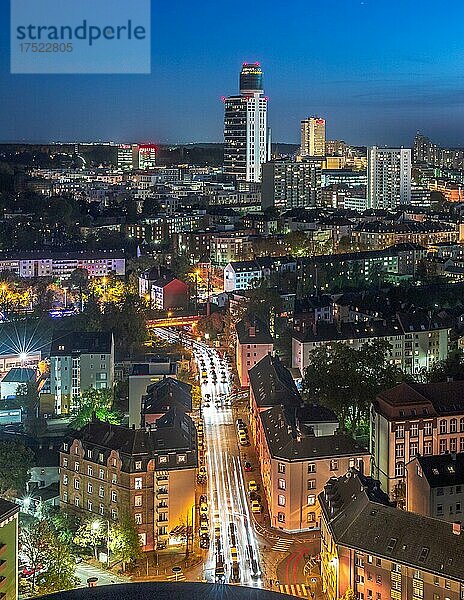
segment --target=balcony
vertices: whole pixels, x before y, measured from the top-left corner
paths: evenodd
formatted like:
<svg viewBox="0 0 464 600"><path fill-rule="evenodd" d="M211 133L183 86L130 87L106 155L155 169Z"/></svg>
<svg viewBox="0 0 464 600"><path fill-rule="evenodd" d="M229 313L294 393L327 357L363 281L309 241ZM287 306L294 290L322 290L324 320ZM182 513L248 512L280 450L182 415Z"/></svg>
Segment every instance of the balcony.
<svg viewBox="0 0 464 600"><path fill-rule="evenodd" d="M165 499L164 500L168 498L169 495L168 492L167 488L161 488L157 491L156 495L157 499L161 500Z"/></svg>

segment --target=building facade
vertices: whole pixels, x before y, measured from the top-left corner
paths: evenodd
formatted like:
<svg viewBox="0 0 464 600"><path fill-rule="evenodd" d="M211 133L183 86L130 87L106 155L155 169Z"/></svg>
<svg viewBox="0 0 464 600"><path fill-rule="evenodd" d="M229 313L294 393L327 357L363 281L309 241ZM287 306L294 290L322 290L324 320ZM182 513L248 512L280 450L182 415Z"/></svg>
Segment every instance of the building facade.
<svg viewBox="0 0 464 600"><path fill-rule="evenodd" d="M410 204L411 198L411 150L402 148L380 148L373 146L368 149L368 172L367 199L369 208L384 209L394 209L402 204Z"/></svg>
<svg viewBox="0 0 464 600"><path fill-rule="evenodd" d="M269 326L255 315L247 315L236 324L236 365L241 387L249 387L248 371L268 354L273 352L273 339L270 333Z"/></svg>
<svg viewBox="0 0 464 600"><path fill-rule="evenodd" d="M19 523L19 505L0 498L0 597L6 600L17 600L18 596L18 549L19 537L18 533Z"/></svg>
<svg viewBox="0 0 464 600"><path fill-rule="evenodd" d="M320 206L321 200L321 178L323 158L307 157L299 161L287 160L276 160L265 163L262 168L262 205L263 209L273 206L281 210L288 210L299 207L303 208Z"/></svg>
<svg viewBox="0 0 464 600"><path fill-rule="evenodd" d="M321 570L324 598L334 600L342 597L350 590L358 600L436 600L440 599L461 600L464 594L464 559L461 527L400 510L390 505L386 496L380 489L378 481L363 476L355 470L350 470L345 476L329 480L319 498L322 511L321 544Z"/></svg>
<svg viewBox="0 0 464 600"><path fill-rule="evenodd" d="M126 512L133 516L138 529L143 550L148 551L179 542L175 536L178 529L194 523L195 489L197 461L196 430L190 417L184 413L178 414L174 408L157 420L152 428L138 429L112 425L97 421L92 422L64 442L60 458L60 502L62 508L76 512L88 518L116 521Z"/></svg>
<svg viewBox="0 0 464 600"><path fill-rule="evenodd" d="M237 180L256 182L261 181L261 165L270 158L270 137L267 126L267 98L263 96L263 76L261 66L257 63L249 64L244 62L240 76L240 95L224 98L225 113L224 122L224 168L225 172L235 176Z"/></svg>
<svg viewBox="0 0 464 600"><path fill-rule="evenodd" d="M371 407L370 424L370 448L372 456L372 473L381 483L388 495L402 506L406 504L406 466L419 455L426 457L449 453L464 452L464 382L455 381L429 384L403 383L380 394Z"/></svg>
<svg viewBox="0 0 464 600"><path fill-rule="evenodd" d="M326 123L325 119L315 116L311 116L301 121L301 148L300 150L301 156L325 156L326 128Z"/></svg>

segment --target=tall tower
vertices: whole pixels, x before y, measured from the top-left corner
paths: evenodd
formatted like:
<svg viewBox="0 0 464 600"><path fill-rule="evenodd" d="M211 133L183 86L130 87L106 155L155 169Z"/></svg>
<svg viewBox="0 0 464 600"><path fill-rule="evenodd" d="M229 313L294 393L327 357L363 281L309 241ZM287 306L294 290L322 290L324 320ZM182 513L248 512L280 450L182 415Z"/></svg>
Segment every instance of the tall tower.
<svg viewBox="0 0 464 600"><path fill-rule="evenodd" d="M237 180L253 182L261 182L261 165L270 159L270 140L267 125L267 98L263 96L263 73L259 63L244 63L240 75L240 95L224 98L225 109L224 126L224 168L225 172L236 176Z"/></svg>
<svg viewBox="0 0 464 600"><path fill-rule="evenodd" d="M369 208L386 209L395 209L401 204L410 204L411 198L411 149L397 148L380 148L373 146L368 149L368 171L367 204Z"/></svg>
<svg viewBox="0 0 464 600"><path fill-rule="evenodd" d="M301 156L325 156L326 126L326 120L316 116L312 116L301 121Z"/></svg>

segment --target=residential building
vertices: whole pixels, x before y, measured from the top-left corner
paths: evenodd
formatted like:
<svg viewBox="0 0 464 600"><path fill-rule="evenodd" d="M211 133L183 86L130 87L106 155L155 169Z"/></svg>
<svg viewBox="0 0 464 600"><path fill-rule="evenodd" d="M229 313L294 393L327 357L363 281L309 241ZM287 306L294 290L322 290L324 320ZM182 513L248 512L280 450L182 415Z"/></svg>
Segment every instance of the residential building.
<svg viewBox="0 0 464 600"><path fill-rule="evenodd" d="M18 534L19 522L18 514L20 509L18 505L0 498L0 596L5 600L17 600L18 596L18 548L19 538Z"/></svg>
<svg viewBox="0 0 464 600"><path fill-rule="evenodd" d="M418 455L406 464L406 509L412 512L444 520L453 523L463 521L464 496L464 453L449 452L445 454L426 456Z"/></svg>
<svg viewBox="0 0 464 600"><path fill-rule="evenodd" d="M311 116L301 121L301 146L300 150L301 156L325 156L326 127L326 123L325 119L315 116Z"/></svg>
<svg viewBox="0 0 464 600"><path fill-rule="evenodd" d="M350 437L337 431L339 426L338 421L333 411L319 405L304 405L291 374L282 364L278 358L267 355L250 370L250 427L258 457L263 483L263 488L270 514L271 526L289 532L294 532L320 528L320 512L317 497L329 478L335 473L344 472L351 466L356 466L361 470L369 468L369 452Z"/></svg>
<svg viewBox="0 0 464 600"><path fill-rule="evenodd" d="M252 255L253 239L250 231L235 231L233 232L216 232L211 239L210 246L210 255L212 264L224 267L229 263L236 261L249 260Z"/></svg>
<svg viewBox="0 0 464 600"><path fill-rule="evenodd" d="M351 239L352 243L366 249L383 249L396 244L411 243L420 245L427 248L438 243L451 243L459 241L459 226L435 221L407 221L399 223L387 223L384 221L372 221L360 223L353 229Z"/></svg>
<svg viewBox="0 0 464 600"><path fill-rule="evenodd" d="M78 400L83 393L90 389L101 390L105 389L112 390L114 382L114 340L111 332L86 332L56 331L53 336L50 353L50 392L54 400L56 415L67 414L75 407Z"/></svg>
<svg viewBox="0 0 464 600"><path fill-rule="evenodd" d="M180 381L171 377L164 377L164 378L148 386L142 399L140 427L152 424L159 418L174 407L179 413L184 412L189 414L192 410L192 402L191 385Z"/></svg>
<svg viewBox="0 0 464 600"><path fill-rule="evenodd" d="M228 264L224 270L224 292L231 292L241 290L246 290L252 288L255 283L260 281L263 277L262 271L259 265L256 261L236 261Z"/></svg>
<svg viewBox="0 0 464 600"><path fill-rule="evenodd" d="M409 374L417 374L424 370L428 370L438 361L443 360L448 356L450 341L451 328L449 323L438 317L421 312L411 314L398 314L392 321L378 320L371 320L367 322L357 322L328 323L321 321L315 323L313 327L303 328L299 331L294 331L292 335L292 367L299 368L303 375L310 362L311 352L318 347L325 346L329 347L336 343L344 343L357 350L366 343L381 340L388 342L390 346L387 357L391 364L396 365Z"/></svg>
<svg viewBox="0 0 464 600"><path fill-rule="evenodd" d="M197 460L196 430L190 417L172 407L166 414L156 420L154 426L141 429L129 428L96 421L91 422L64 442L60 458L61 471L60 490L61 507L66 510L74 511L84 517L117 521L126 510L132 515L137 525L143 550L149 551L179 542L173 533L186 534L186 526L195 519L195 491Z"/></svg>
<svg viewBox="0 0 464 600"><path fill-rule="evenodd" d="M381 209L396 209L400 204L409 205L411 200L411 150L402 148L380 148L373 146L368 149L368 174L367 197L369 207Z"/></svg>
<svg viewBox="0 0 464 600"><path fill-rule="evenodd" d="M321 172L323 159L316 157L305 157L300 162L287 159L276 160L265 163L262 167L262 205L263 209L273 206L281 210L288 210L299 207L303 208L321 206Z"/></svg>
<svg viewBox="0 0 464 600"><path fill-rule="evenodd" d="M378 479L389 496L404 506L405 500L406 465L418 455L426 457L440 454L464 452L464 381L423 384L415 383L403 383L381 393L376 399L371 408L370 423L370 448L372 456L372 475Z"/></svg>
<svg viewBox="0 0 464 600"><path fill-rule="evenodd" d="M54 253L36 252L22 252L0 253L0 271L8 271L23 278L52 277L64 280L69 278L76 269L86 270L90 278L112 275L125 275L125 259L122 253L114 251L81 251L79 252Z"/></svg>
<svg viewBox="0 0 464 600"><path fill-rule="evenodd" d="M261 165L270 159L270 137L267 126L267 98L263 96L263 74L259 63L244 63L240 76L240 95L224 98L225 113L224 122L224 168L225 172L235 176L237 180L253 182L261 182Z"/></svg>
<svg viewBox="0 0 464 600"><path fill-rule="evenodd" d="M163 271L158 267L154 267L143 272L139 277L139 294L141 298L146 298L150 300L151 307L156 310L187 310L189 301L189 290L188 285L174 276L171 272Z"/></svg>
<svg viewBox="0 0 464 600"><path fill-rule="evenodd" d="M324 597L328 600L338 600L350 589L356 598L368 600L401 600L406 599L437 600L442 597L451 600L461 600L464 593L464 557L461 527L430 518L399 510L391 505L379 486L379 482L365 476L351 469L345 476L330 479L319 499L322 511L321 544L321 572Z"/></svg>
<svg viewBox="0 0 464 600"><path fill-rule="evenodd" d="M249 387L248 371L268 354L273 352L273 339L270 333L269 325L257 316L248 314L235 325L236 333L236 366L240 382L242 388Z"/></svg>

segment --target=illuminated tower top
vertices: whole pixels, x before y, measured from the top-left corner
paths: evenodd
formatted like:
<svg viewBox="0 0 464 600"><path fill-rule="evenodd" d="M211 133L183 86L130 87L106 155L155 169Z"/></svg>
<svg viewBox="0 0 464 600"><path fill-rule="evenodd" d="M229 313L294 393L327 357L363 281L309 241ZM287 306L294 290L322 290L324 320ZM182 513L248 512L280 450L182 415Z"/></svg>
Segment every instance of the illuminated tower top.
<svg viewBox="0 0 464 600"><path fill-rule="evenodd" d="M240 94L245 95L257 93L261 94L264 92L263 87L263 72L261 68L260 63L256 62L257 63L243 63L242 69L240 75Z"/></svg>

